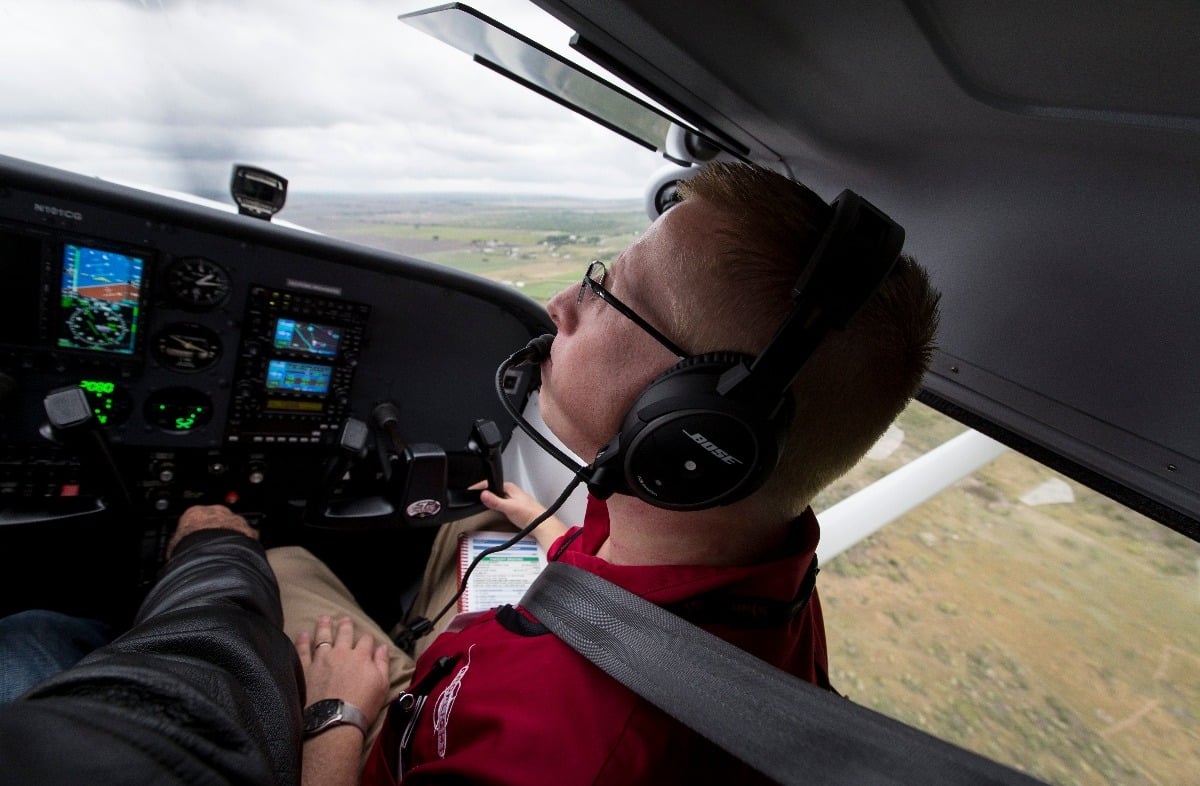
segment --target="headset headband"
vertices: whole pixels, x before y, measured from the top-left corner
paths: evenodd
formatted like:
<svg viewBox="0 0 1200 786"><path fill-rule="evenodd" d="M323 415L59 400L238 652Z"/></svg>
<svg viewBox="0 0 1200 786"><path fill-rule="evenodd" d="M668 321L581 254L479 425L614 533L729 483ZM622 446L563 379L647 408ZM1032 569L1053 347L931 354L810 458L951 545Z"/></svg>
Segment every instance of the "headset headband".
<svg viewBox="0 0 1200 786"><path fill-rule="evenodd" d="M904 240L904 229L866 200L850 190L844 190L832 204L833 218L792 288L793 308L760 355L749 364L738 364L723 375L718 385L718 393L744 402L775 408L804 364L831 328L843 328L888 276L898 259Z"/></svg>

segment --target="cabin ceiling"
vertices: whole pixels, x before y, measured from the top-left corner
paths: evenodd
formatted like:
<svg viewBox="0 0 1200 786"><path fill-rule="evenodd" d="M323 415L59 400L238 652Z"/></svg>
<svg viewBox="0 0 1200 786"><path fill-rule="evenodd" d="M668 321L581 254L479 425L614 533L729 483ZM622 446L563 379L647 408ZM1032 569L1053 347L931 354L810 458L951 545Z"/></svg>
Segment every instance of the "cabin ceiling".
<svg viewBox="0 0 1200 786"><path fill-rule="evenodd" d="M945 298L941 347L924 393L926 400L1064 472L1200 540L1200 431L1194 414L1200 398L1200 319L1195 306L1200 286L1200 4L1165 0L1076 4L931 0L866 0L837 4L788 0L664 3L653 0L534 0L578 32L580 49L705 131L743 144L750 158L782 167L830 200L845 187L861 192L907 228L906 249L930 269Z"/></svg>

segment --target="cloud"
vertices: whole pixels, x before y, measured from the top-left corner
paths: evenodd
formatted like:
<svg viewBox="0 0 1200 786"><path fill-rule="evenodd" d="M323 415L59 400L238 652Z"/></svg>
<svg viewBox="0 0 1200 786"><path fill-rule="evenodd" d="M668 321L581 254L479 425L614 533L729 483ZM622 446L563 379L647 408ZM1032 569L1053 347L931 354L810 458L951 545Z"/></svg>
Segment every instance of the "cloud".
<svg viewBox="0 0 1200 786"><path fill-rule="evenodd" d="M397 15L427 6L422 2L387 3L368 0L141 0L41 0L0 10L0 24L12 38L0 52L0 93L8 97L0 124L0 152L92 175L215 196L225 195L232 162L250 163L280 172L295 193L475 190L640 197L642 186L663 159L477 65L468 56L396 20ZM526 1L480 0L472 5L529 36L564 52L570 31Z"/></svg>

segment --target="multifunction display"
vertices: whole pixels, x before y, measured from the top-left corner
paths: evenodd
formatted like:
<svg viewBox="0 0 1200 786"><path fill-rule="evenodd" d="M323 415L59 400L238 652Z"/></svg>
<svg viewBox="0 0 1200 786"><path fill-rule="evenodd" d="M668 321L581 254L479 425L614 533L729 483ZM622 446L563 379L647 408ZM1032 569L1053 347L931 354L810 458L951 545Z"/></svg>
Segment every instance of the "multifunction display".
<svg viewBox="0 0 1200 786"><path fill-rule="evenodd" d="M273 359L268 362L266 381L266 387L268 391L324 396L328 393L332 376L333 367L277 359Z"/></svg>
<svg viewBox="0 0 1200 786"><path fill-rule="evenodd" d="M231 442L324 442L332 439L347 410L351 386L369 314L368 305L299 292L253 286L248 299L227 440Z"/></svg>
<svg viewBox="0 0 1200 786"><path fill-rule="evenodd" d="M281 317L276 320L274 335L274 348L280 350L290 350L325 357L337 357L341 333L339 329L331 326Z"/></svg>

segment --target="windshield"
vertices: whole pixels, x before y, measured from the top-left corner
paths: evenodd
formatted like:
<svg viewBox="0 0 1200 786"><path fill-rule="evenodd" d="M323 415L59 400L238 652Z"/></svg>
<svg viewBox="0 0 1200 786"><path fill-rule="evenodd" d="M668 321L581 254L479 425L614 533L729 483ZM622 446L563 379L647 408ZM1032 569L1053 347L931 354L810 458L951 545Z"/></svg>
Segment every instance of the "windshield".
<svg viewBox="0 0 1200 786"><path fill-rule="evenodd" d="M253 3L164 0L49 0L4 5L0 22L8 34L0 51L0 86L8 106L0 123L0 149L4 154L117 181L186 192L228 202L231 164L239 162L265 168L289 180L289 194L459 192L639 199L647 174L664 161L658 156L472 62L471 58L400 21L399 16L431 5L424 2L265 0ZM571 31L526 1L485 0L476 7L577 60L567 47Z"/></svg>

